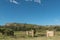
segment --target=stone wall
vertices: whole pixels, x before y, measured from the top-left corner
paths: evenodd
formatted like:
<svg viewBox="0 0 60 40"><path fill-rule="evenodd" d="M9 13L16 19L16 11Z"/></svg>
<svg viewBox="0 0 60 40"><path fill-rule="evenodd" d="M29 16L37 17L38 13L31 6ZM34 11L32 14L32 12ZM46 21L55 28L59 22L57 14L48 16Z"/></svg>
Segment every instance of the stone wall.
<svg viewBox="0 0 60 40"><path fill-rule="evenodd" d="M34 30L29 30L31 31L26 31L26 35L28 36L31 35L33 38L35 34L34 35Z"/></svg>
<svg viewBox="0 0 60 40"><path fill-rule="evenodd" d="M52 37L56 34L54 33L56 32L47 30L46 33L47 31L46 36L48 37Z"/></svg>

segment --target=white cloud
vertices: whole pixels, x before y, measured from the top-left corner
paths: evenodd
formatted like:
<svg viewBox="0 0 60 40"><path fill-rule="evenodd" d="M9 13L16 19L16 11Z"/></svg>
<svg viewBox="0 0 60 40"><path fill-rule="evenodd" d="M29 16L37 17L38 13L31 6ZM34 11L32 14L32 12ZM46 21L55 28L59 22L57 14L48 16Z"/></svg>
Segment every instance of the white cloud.
<svg viewBox="0 0 60 40"><path fill-rule="evenodd" d="M24 0L27 1L33 1L31 0Z"/></svg>
<svg viewBox="0 0 60 40"><path fill-rule="evenodd" d="M34 2L39 3L41 4L41 0L34 0Z"/></svg>
<svg viewBox="0 0 60 40"><path fill-rule="evenodd" d="M10 2L17 4L19 3L15 0L10 0Z"/></svg>
<svg viewBox="0 0 60 40"><path fill-rule="evenodd" d="M29 1L33 2L33 1L37 3L41 4L41 0L26 0L24 1ZM10 0L11 3L17 4L19 3L15 0Z"/></svg>
<svg viewBox="0 0 60 40"><path fill-rule="evenodd" d="M41 4L41 0L24 0L27 1L33 1L37 3Z"/></svg>

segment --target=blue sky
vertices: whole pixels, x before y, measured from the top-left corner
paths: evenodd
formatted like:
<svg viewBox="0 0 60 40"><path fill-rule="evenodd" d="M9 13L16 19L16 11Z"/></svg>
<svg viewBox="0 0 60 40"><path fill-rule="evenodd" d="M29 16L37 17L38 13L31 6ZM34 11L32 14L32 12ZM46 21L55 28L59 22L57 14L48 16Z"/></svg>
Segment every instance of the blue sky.
<svg viewBox="0 0 60 40"><path fill-rule="evenodd" d="M32 0L0 0L0 25L2 25L6 23L14 23L12 22L23 23L33 24L44 25L60 25L60 0L34 0L36 1Z"/></svg>

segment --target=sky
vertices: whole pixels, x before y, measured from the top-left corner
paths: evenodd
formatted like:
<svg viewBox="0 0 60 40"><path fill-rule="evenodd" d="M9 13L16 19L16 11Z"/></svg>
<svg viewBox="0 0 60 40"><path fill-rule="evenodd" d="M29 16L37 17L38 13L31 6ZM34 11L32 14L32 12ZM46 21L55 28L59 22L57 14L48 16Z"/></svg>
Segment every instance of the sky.
<svg viewBox="0 0 60 40"><path fill-rule="evenodd" d="M0 0L0 25L3 25L7 23L15 23L13 22L18 23L26 23L31 24L44 25L60 25L60 0Z"/></svg>

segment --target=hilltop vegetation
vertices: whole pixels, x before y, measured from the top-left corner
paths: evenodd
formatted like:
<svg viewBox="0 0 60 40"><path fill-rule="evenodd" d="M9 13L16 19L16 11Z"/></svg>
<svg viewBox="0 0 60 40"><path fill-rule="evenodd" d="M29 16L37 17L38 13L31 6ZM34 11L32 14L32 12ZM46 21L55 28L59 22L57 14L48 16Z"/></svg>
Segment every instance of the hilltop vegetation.
<svg viewBox="0 0 60 40"><path fill-rule="evenodd" d="M0 26L0 28L5 28L12 29L14 31L24 31L34 29L37 31L41 31L40 32L47 30L51 30L60 31L60 26L56 25L58 26L51 25L45 26L32 24L20 23L7 23L7 24Z"/></svg>

